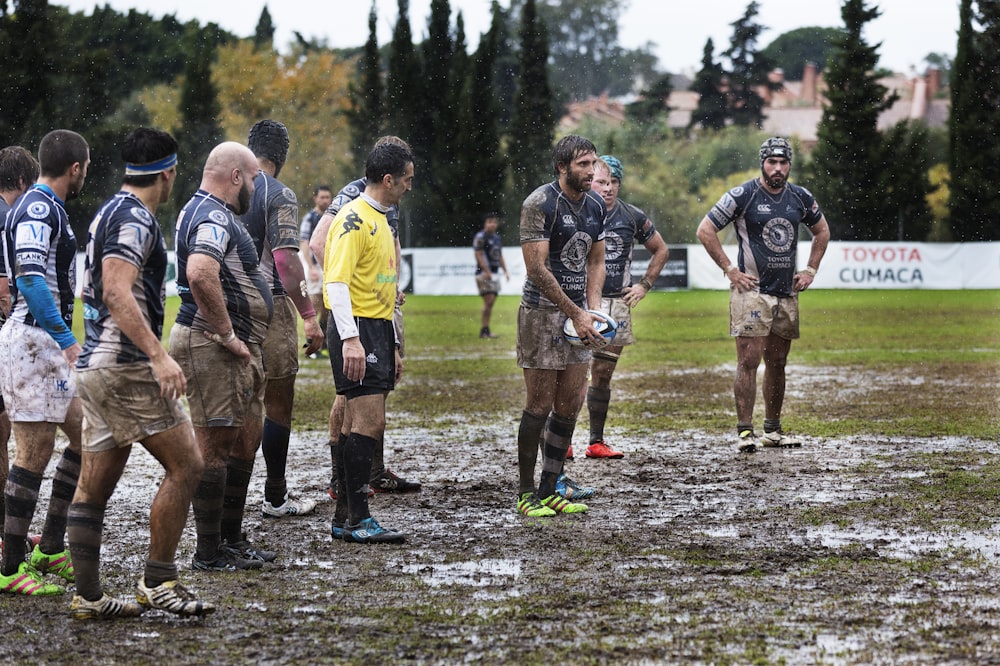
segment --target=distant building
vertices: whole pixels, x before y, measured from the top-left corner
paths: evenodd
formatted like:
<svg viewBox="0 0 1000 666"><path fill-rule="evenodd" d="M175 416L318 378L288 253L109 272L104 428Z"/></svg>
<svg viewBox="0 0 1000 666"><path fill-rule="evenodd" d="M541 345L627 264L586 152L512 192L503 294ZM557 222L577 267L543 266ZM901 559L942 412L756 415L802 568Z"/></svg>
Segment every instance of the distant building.
<svg viewBox="0 0 1000 666"><path fill-rule="evenodd" d="M780 88L772 92L762 88L759 92L765 101L765 117L762 130L775 134L794 136L806 147L814 146L817 141L817 127L822 117L826 86L823 76L814 63L806 63L801 81L785 80L783 70L777 69L770 73L771 81L782 84ZM922 76L896 74L879 80L882 84L899 95L899 100L879 117L878 128L884 130L903 120L922 120L931 128L946 128L950 106L950 98L941 87L941 71L933 66ZM602 96L568 104L566 113L560 121L560 129L564 134L574 130L585 117L619 124L625 120L625 106L630 100L609 98ZM687 126L698 101L698 94L689 90L675 90L669 97L668 126L682 129Z"/></svg>

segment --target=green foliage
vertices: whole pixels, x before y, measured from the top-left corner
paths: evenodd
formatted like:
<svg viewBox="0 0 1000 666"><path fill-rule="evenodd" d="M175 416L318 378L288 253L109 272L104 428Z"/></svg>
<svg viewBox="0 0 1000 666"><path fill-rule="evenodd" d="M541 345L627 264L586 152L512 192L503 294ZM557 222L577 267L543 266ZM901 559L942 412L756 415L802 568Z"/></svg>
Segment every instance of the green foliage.
<svg viewBox="0 0 1000 666"><path fill-rule="evenodd" d="M757 91L760 86L773 90L779 85L769 80L769 74L773 67L771 60L758 48L757 43L764 27L754 21L759 11L759 3L753 0L748 5L743 16L732 24L733 30L730 46L723 54L730 62L727 79L728 84L729 116L736 125L761 128L764 117L764 101Z"/></svg>
<svg viewBox="0 0 1000 666"><path fill-rule="evenodd" d="M550 159L552 147L554 113L546 63L548 59L548 37L546 27L536 14L534 0L526 0L522 10L520 36L521 51L519 80L514 115L511 126L511 164L514 200L519 204L534 188L552 178Z"/></svg>
<svg viewBox="0 0 1000 666"><path fill-rule="evenodd" d="M786 80L801 81L803 77L805 62L815 63L818 71L823 71L831 54L835 47L836 40L842 37L843 30L839 28L815 27L803 27L781 34L761 51L775 66L783 69Z"/></svg>
<svg viewBox="0 0 1000 666"><path fill-rule="evenodd" d="M813 189L830 225L832 238L839 240L885 240L897 236L898 208L887 198L880 195L891 170L902 168L897 157L890 153L877 128L878 115L893 104L898 98L878 82L875 69L878 61L877 46L869 46L862 37L865 24L881 15L877 8L866 8L864 0L846 0L842 9L846 29L836 44L837 52L830 62L826 75L828 104L825 108L817 132L819 143L813 155L816 178ZM915 198L924 196L926 189L913 193Z"/></svg>
<svg viewBox="0 0 1000 666"><path fill-rule="evenodd" d="M256 28L253 41L256 49L273 50L273 43L275 30L271 16L266 5L262 9Z"/></svg>
<svg viewBox="0 0 1000 666"><path fill-rule="evenodd" d="M996 2L977 1L978 12L973 12L973 0L962 0L960 7L960 20L957 50L951 81L952 106L950 116L951 146L950 159L951 193L949 208L952 234L956 241L979 241L1000 239L1000 230L994 222L1000 212L1000 194L994 184L1000 179L1000 150L995 139L1000 99L997 92L1000 81L1000 8ZM983 27L981 32L975 31L974 22Z"/></svg>
<svg viewBox="0 0 1000 666"><path fill-rule="evenodd" d="M629 104L625 108L626 116L629 120L641 124L647 124L664 116L671 110L668 104L669 98L673 90L672 77L669 73L657 78L645 89L640 92L640 96L638 100Z"/></svg>
<svg viewBox="0 0 1000 666"><path fill-rule="evenodd" d="M709 38L706 42L700 68L690 89L699 95L697 106L693 112L689 124L689 128L700 127L709 130L721 130L725 127L728 116L728 102L723 87L725 72L721 64L715 60L713 39Z"/></svg>
<svg viewBox="0 0 1000 666"><path fill-rule="evenodd" d="M365 44L362 56L359 63L360 70L357 77L352 77L348 85L352 105L347 114L351 134L352 146L356 173L363 173L363 161L376 141L382 134L382 124L385 112L385 103L382 79L381 61L377 39L377 15L373 4L368 17L369 36Z"/></svg>
<svg viewBox="0 0 1000 666"><path fill-rule="evenodd" d="M886 154L893 156L895 168L884 171L885 179L884 191L887 199L887 209L896 211L898 223L896 239L923 242L930 234L933 222L927 198L934 190L929 179L929 171L932 165L927 151L928 131L925 124L900 122L885 134Z"/></svg>

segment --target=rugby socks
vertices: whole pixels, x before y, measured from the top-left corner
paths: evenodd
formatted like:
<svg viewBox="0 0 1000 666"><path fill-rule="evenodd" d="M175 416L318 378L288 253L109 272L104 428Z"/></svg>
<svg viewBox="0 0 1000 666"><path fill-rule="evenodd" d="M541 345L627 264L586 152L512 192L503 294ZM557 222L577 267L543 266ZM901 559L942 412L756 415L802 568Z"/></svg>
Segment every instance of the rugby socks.
<svg viewBox="0 0 1000 666"><path fill-rule="evenodd" d="M353 432L348 436L343 448L344 487L348 508L348 520L350 525L357 525L363 520L370 517L370 513L368 505L368 491L372 461L374 450L378 443L376 439Z"/></svg>
<svg viewBox="0 0 1000 666"><path fill-rule="evenodd" d="M523 410L518 432L517 441L519 480L519 489L518 494L534 491L535 466L536 466L539 447L547 416L538 416Z"/></svg>
<svg viewBox="0 0 1000 666"><path fill-rule="evenodd" d="M287 492L286 475L286 467L290 436L290 428L273 421L265 417L263 424L261 449L266 468L266 477L264 487L264 499L275 507L282 505Z"/></svg>
<svg viewBox="0 0 1000 666"><path fill-rule="evenodd" d="M89 601L98 601L103 594L100 578L100 553L105 513L105 507L87 503L73 503L68 510L66 533L73 563L77 593Z"/></svg>
<svg viewBox="0 0 1000 666"><path fill-rule="evenodd" d="M587 395L586 400L589 414L590 428L590 443L601 441L604 439L604 430L610 401L611 389L607 389L590 386L587 391Z"/></svg>
<svg viewBox="0 0 1000 666"><path fill-rule="evenodd" d="M246 499L254 465L254 460L241 460L230 456L227 463L227 471L221 519L221 536L223 541L229 543L239 542L243 539L242 524Z"/></svg>
<svg viewBox="0 0 1000 666"><path fill-rule="evenodd" d="M45 554L55 554L65 550L65 535L67 520L67 513L74 495L81 468L81 454L66 448L63 453L58 463L53 477L51 494L46 518L38 548Z"/></svg>
<svg viewBox="0 0 1000 666"><path fill-rule="evenodd" d="M738 435L746 431L753 431L753 427L752 423L738 423L737 428L737 433Z"/></svg>
<svg viewBox="0 0 1000 666"><path fill-rule="evenodd" d="M779 431L781 430L781 424L780 419L770 419L764 418L764 432L767 433Z"/></svg>
<svg viewBox="0 0 1000 666"><path fill-rule="evenodd" d="M337 458L339 448L341 444L339 437L337 440L332 439L328 440L328 445L330 449L331 461L331 469L330 486L333 490L334 494L337 494L337 476L338 462Z"/></svg>
<svg viewBox="0 0 1000 666"><path fill-rule="evenodd" d="M25 541L36 506L42 478L42 474L36 474L14 464L10 470L5 490L6 516L3 538L3 558L0 573L8 576L16 573L20 564L25 561L27 550Z"/></svg>
<svg viewBox="0 0 1000 666"><path fill-rule="evenodd" d="M157 587L165 582L178 579L178 570L175 562L162 562L151 560L147 560L145 564L144 575L144 583L149 588Z"/></svg>
<svg viewBox="0 0 1000 666"><path fill-rule="evenodd" d="M541 475L538 490L538 496L543 499L555 493L556 480L562 470L566 454L571 442L577 419L569 419L552 413L546 427Z"/></svg>
<svg viewBox="0 0 1000 666"><path fill-rule="evenodd" d="M206 467L203 472L201 480L192 498L192 510L194 515L197 535L196 546L196 558L207 561L216 559L221 539L220 528L227 471L226 467Z"/></svg>
<svg viewBox="0 0 1000 666"><path fill-rule="evenodd" d="M341 433L338 438L335 444L331 446L333 461L333 478L334 490L337 495L334 519L338 524L344 524L348 517L348 500L346 490L346 484L344 458L344 454L348 435Z"/></svg>
<svg viewBox="0 0 1000 666"><path fill-rule="evenodd" d="M384 455L384 435L379 438L373 452L373 459L369 478L373 479L385 470Z"/></svg>

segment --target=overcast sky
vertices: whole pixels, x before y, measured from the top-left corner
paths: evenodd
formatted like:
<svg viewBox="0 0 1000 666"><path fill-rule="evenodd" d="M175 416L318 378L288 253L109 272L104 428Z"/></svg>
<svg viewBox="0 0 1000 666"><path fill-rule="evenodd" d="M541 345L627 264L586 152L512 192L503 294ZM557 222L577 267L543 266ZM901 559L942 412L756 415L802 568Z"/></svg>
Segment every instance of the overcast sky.
<svg viewBox="0 0 1000 666"><path fill-rule="evenodd" d="M239 36L251 36L265 4L276 27L276 47L284 49L296 30L307 38L326 39L331 47L361 46L368 37L367 19L371 3L364 0L144 0L55 0L51 3L90 14L95 6L107 4L122 12L132 8L158 17L171 12L181 21L197 19L204 23L211 21ZM750 0L697 0L683 3L660 0L622 0L627 9L620 16L619 43L626 48L637 48L652 42L662 70L678 73L698 70L705 41L711 36L717 54L727 48L732 32L731 23L741 18ZM880 65L898 72L923 71L925 55L932 52L954 57L958 24L959 0L868 0L868 6L877 6L883 15L866 25L865 37L871 44L882 42ZM760 9L756 20L766 28L760 41L761 48L782 33L801 27L842 27L841 0L758 0ZM451 0L452 24L458 11L462 12L470 48L478 44L478 36L489 28L489 0ZM375 0L380 45L389 41L397 16L397 0ZM410 21L415 43L421 41L425 34L431 0L410 0ZM500 0L503 7L509 6L509 0Z"/></svg>

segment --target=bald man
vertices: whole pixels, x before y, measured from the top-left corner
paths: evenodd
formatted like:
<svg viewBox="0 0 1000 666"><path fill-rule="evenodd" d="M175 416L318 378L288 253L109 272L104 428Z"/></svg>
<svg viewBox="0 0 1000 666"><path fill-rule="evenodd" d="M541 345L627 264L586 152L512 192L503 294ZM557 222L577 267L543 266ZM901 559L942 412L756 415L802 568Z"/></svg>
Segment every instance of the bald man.
<svg viewBox="0 0 1000 666"><path fill-rule="evenodd" d="M191 567L198 570L227 571L262 568L262 562L275 560L276 553L254 548L240 531L250 474L235 456L246 430L262 420L264 381L262 349L274 307L268 282L259 268L255 243L237 216L248 211L259 166L253 153L242 144L227 142L214 147L206 162L200 188L183 208L178 219L176 237L177 285L182 304L170 336L170 354L183 369L193 428L204 460L204 472L192 500L198 542Z"/></svg>

